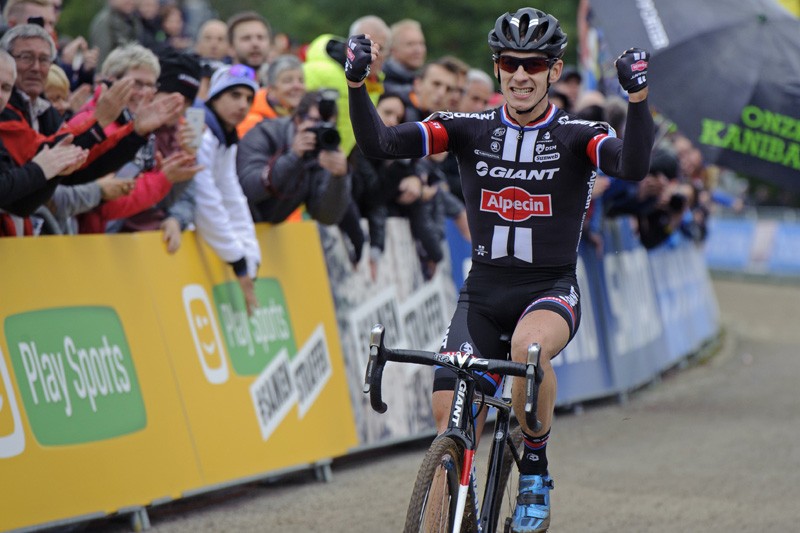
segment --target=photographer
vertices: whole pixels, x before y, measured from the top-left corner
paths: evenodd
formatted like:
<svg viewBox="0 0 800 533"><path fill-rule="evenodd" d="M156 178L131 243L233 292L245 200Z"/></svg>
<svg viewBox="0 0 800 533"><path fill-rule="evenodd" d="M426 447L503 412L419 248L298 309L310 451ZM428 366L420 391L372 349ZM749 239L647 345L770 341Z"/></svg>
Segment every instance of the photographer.
<svg viewBox="0 0 800 533"><path fill-rule="evenodd" d="M315 91L305 95L291 116L264 120L252 128L240 142L237 160L238 175L255 221L278 223L284 221L296 208L305 203L307 211L314 220L327 225L339 223L347 209L351 192L351 178L345 154L339 148L339 137L335 128L337 95L328 91Z"/></svg>

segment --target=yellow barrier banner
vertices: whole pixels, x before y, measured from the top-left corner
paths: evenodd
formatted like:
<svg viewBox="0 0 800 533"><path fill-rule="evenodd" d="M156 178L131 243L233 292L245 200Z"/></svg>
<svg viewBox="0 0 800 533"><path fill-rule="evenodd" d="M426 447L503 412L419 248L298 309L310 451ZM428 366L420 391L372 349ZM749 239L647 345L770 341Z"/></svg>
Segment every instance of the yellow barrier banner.
<svg viewBox="0 0 800 533"><path fill-rule="evenodd" d="M257 225L263 260L255 288L261 307L251 318L246 315L242 293L230 267L222 263L200 239L186 239L184 253L170 256L154 248L145 261L168 348L172 360L201 468L204 486L345 454L357 441L330 288L315 222L304 222L277 226Z"/></svg>
<svg viewBox="0 0 800 533"><path fill-rule="evenodd" d="M231 269L192 233L185 233L182 247L174 256L166 253L159 233L0 239L0 472L1 530L111 512L171 498L344 454L358 443L328 279L315 223L257 227L263 260L255 288L261 307L251 317L246 314L242 294Z"/></svg>
<svg viewBox="0 0 800 533"><path fill-rule="evenodd" d="M9 529L82 515L111 512L124 507L142 505L163 497L178 497L187 486L197 486L201 481L190 437L153 301L140 256L139 235L114 237L98 236L0 239L0 319L3 343L0 347L0 497L0 529Z"/></svg>

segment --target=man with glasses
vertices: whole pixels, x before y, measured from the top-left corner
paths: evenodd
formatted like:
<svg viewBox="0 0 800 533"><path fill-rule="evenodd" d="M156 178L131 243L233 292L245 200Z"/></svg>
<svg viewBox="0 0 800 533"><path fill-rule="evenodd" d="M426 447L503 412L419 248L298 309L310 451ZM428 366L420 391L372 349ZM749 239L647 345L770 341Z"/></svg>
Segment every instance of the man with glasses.
<svg viewBox="0 0 800 533"><path fill-rule="evenodd" d="M540 343L544 379L539 390L537 418L542 422L541 429L526 427L524 412L524 382L515 377L514 406L525 436L518 498L511 530L519 532L546 532L550 522L550 494L553 484L548 472L546 449L556 396L556 380L551 361L573 337L580 322L580 295L576 278L577 253L583 222L598 169L611 176L638 182L646 176L654 137L653 121L646 104L648 53L634 48L625 52L615 61L619 80L629 97L625 140L619 140L605 123L576 120L548 102L548 87L560 78L567 39L555 17L530 7L501 15L488 36L496 76L507 104L481 113L436 113L424 121L385 128L367 97L361 82L375 53L368 36L351 36L346 74L350 82L350 110L358 144L368 157L421 157L450 150L458 156L472 242L472 265L441 349L445 353L466 352L479 357L495 357L504 353L500 333L512 332L512 359L525 363L529 344ZM453 374L440 368L434 377L433 410L439 432L446 429L454 382ZM484 394L494 395L498 384L490 375L481 386ZM481 411L479 431L486 415Z"/></svg>
<svg viewBox="0 0 800 533"><path fill-rule="evenodd" d="M147 140L146 135L173 119L180 113L182 98L178 95L172 95L139 107L135 117L128 116L126 123L107 135L105 129L121 116L134 91L135 79L121 80L110 88L100 89L92 110L64 125L60 115L43 96L48 72L56 54L55 44L49 34L40 26L33 24L23 24L10 29L0 41L0 46L14 58L17 71L17 79L7 105L0 115L0 138L18 165L30 161L43 146L51 145L67 134L74 134L74 144L89 150L87 164L67 176L49 180L45 186L8 207L8 211L20 216L28 216L51 197L57 185L61 183L73 185L92 181L117 169L132 158Z"/></svg>
<svg viewBox="0 0 800 533"><path fill-rule="evenodd" d="M199 64L190 57L175 53L163 56L163 61L172 76L160 77L163 73L161 62L152 51L137 44L130 44L113 50L104 63L101 74L105 82L114 84L131 80L132 88L126 114L105 129L106 134L111 136L124 127L131 116L135 117L156 99L172 98L178 106L178 111L172 113L172 120L156 131L147 135L142 147L115 173L118 178L135 178L135 186L132 192L125 197L106 202L88 211L83 211L78 218L79 233L96 233L117 231L124 224L118 220L135 215L161 201L177 186L176 195L187 186L186 182L198 171L192 149L186 143L182 143L176 128L178 120L193 102L199 86ZM164 81L166 91L155 94L160 87L157 80ZM79 115L74 120L79 122L84 119ZM91 113L90 106L85 113Z"/></svg>
<svg viewBox="0 0 800 533"><path fill-rule="evenodd" d="M45 30L33 25L21 25L9 30L6 35L10 46L5 48L15 60L17 71L17 78L15 86L23 100L33 128L47 135L55 133L61 123L61 118L43 97L45 85L50 67L55 58L56 52L54 44L52 40ZM16 99L13 94L9 104L16 106ZM18 34L18 38L13 37Z"/></svg>

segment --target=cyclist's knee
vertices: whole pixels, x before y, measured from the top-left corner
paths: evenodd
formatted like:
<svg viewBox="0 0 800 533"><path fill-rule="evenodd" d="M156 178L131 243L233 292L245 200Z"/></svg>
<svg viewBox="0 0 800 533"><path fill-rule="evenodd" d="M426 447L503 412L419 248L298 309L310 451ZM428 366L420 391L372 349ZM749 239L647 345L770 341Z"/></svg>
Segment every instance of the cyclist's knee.
<svg viewBox="0 0 800 533"><path fill-rule="evenodd" d="M433 392L432 397L432 412L436 426L437 433L441 433L447 428L450 409L453 396L453 392L449 390L438 390Z"/></svg>

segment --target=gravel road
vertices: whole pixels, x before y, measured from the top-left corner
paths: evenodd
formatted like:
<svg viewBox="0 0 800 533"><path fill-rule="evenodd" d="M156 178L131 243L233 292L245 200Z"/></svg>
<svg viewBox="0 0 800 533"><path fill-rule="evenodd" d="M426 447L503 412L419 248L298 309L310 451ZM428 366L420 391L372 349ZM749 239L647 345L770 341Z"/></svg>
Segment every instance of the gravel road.
<svg viewBox="0 0 800 533"><path fill-rule="evenodd" d="M558 413L548 451L556 487L552 495L553 517L551 532L786 532L799 530L800 508L795 501L800 484L800 394L797 383L800 372L800 312L800 286L767 284L736 280L716 280L714 284L721 307L725 333L718 352L631 395L625 405L611 400L584 406L583 411ZM309 471L294 474L272 483L253 484L161 506L149 512L154 533L214 532L394 532L402 529L407 502L417 469L429 442L415 442L335 461L330 483L317 482ZM127 521L109 519L75 529L90 531L131 531Z"/></svg>

